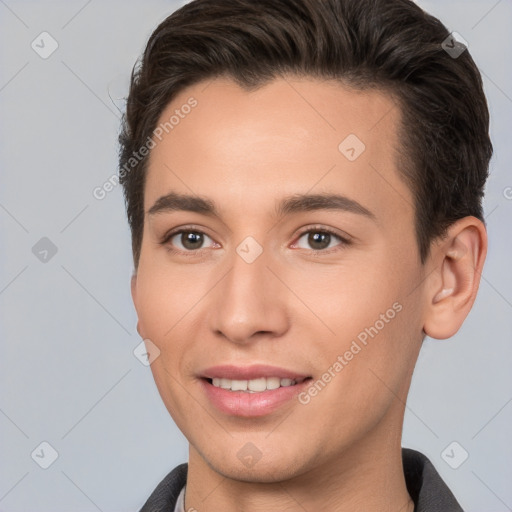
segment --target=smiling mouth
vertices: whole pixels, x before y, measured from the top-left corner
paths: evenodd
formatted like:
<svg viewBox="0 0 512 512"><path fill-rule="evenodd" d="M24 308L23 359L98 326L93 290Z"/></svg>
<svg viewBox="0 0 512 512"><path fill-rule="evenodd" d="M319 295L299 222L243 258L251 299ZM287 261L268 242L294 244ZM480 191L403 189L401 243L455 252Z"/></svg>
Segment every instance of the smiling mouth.
<svg viewBox="0 0 512 512"><path fill-rule="evenodd" d="M274 377L262 377L248 380L236 380L224 378L205 378L206 381L215 387L230 391L234 391L249 393L261 393L266 391L273 390L283 387L289 387L294 386L312 378L313 377L307 377L295 379Z"/></svg>

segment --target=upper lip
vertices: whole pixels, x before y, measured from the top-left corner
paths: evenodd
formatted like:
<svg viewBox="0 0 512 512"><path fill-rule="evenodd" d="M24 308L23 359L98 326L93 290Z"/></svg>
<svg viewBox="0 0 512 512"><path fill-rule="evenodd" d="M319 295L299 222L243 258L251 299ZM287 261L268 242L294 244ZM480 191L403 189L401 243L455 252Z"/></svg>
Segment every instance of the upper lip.
<svg viewBox="0 0 512 512"><path fill-rule="evenodd" d="M294 380L302 380L308 377L308 375L283 368L269 365L259 364L246 366L221 365L210 367L200 373L200 377L205 378L224 378L232 380L250 380L265 377L271 377L286 378Z"/></svg>

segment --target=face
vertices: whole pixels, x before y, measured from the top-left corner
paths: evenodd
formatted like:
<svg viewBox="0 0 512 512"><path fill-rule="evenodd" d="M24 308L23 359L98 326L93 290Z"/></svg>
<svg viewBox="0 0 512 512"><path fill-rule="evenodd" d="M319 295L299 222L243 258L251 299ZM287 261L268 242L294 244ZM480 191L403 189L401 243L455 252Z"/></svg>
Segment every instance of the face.
<svg viewBox="0 0 512 512"><path fill-rule="evenodd" d="M413 197L397 172L399 110L389 96L377 91L356 92L334 83L287 78L274 80L256 91L247 92L226 78L198 84L183 91L162 113L161 123L178 116L151 149L144 198L146 214L139 266L131 287L139 321L139 333L161 352L151 365L157 387L169 412L190 443L191 455L224 476L249 481L279 481L339 462L341 454L369 455L395 431L393 441L399 443L403 406L422 338L424 268L420 264L414 229Z"/></svg>

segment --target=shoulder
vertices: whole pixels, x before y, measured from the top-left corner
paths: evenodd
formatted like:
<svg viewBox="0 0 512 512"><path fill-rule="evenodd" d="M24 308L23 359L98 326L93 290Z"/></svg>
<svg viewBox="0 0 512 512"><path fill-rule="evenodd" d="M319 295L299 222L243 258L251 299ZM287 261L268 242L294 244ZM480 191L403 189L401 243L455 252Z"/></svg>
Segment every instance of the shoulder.
<svg viewBox="0 0 512 512"><path fill-rule="evenodd" d="M183 463L174 468L157 486L139 512L166 512L174 510L175 505L180 492L186 483L188 468L188 463Z"/></svg>
<svg viewBox="0 0 512 512"><path fill-rule="evenodd" d="M402 448L402 456L404 473L408 491L415 504L415 512L463 512L463 510L458 502L429 459L422 453L412 449L406 448Z"/></svg>

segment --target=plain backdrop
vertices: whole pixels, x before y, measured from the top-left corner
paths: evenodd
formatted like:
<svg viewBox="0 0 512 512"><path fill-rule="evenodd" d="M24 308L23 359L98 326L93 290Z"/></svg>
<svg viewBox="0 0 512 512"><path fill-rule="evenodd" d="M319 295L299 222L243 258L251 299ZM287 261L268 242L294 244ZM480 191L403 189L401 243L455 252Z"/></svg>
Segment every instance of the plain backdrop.
<svg viewBox="0 0 512 512"><path fill-rule="evenodd" d="M0 173L1 264L0 269L1 346L0 369L0 511L137 511L160 480L179 463L187 461L187 443L162 404L150 372L132 353L140 342L128 284L132 270L131 245L120 186L98 201L92 193L116 172L119 122L130 71L154 27L184 2L156 0L142 1L32 1L0 0ZM490 243L477 302L461 330L448 341L426 340L416 368L405 418L403 445L423 451L431 460L467 512L501 512L512 510L512 378L510 370L512 351L512 281L511 270L512 178L511 167L512 74L510 64L512 49L512 5L509 0L429 1L419 1L422 7L439 17L449 29L462 35L482 73L492 116L492 136L495 151L484 203ZM446 452L459 461L468 456L455 470L447 461ZM56 45L56 51L43 58Z"/></svg>

